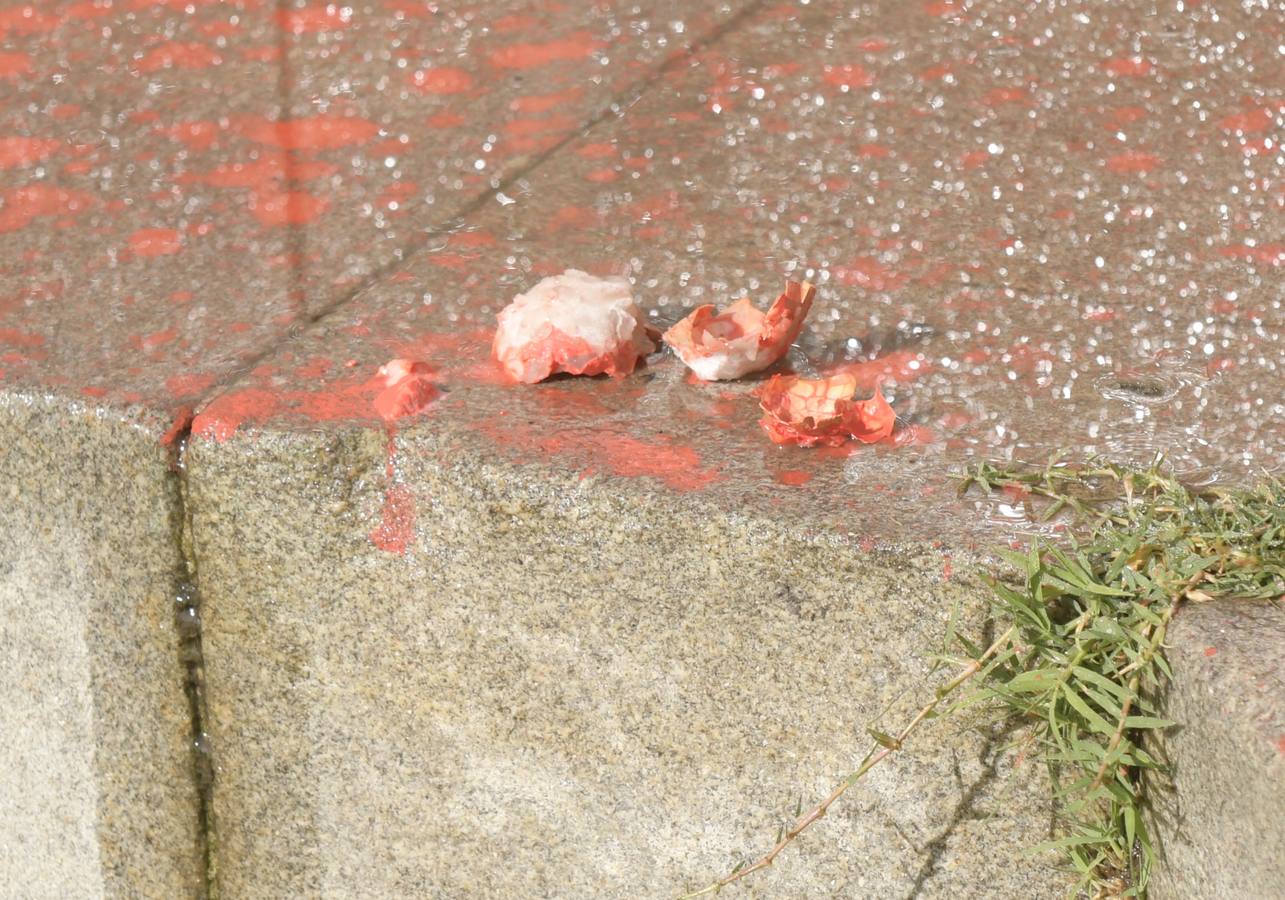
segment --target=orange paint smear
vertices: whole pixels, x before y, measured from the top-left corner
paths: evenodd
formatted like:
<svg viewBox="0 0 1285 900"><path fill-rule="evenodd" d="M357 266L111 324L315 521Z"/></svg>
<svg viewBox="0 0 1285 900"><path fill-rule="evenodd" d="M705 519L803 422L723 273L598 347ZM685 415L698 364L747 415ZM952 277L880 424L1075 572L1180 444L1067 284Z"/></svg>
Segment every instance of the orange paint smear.
<svg viewBox="0 0 1285 900"><path fill-rule="evenodd" d="M538 67L557 62L567 62L585 59L602 46L589 32L577 32L565 38L542 43L524 43L512 45L494 51L490 56L490 62L496 67L510 69L525 69Z"/></svg>
<svg viewBox="0 0 1285 900"><path fill-rule="evenodd" d="M36 218L77 214L93 205L94 197L86 193L56 188L45 184L33 184L28 186L12 189L0 195L0 234L24 228Z"/></svg>
<svg viewBox="0 0 1285 900"><path fill-rule="evenodd" d="M678 444L664 434L645 440L606 431L584 428L550 433L543 428L489 420L478 423L477 428L501 445L517 450L524 456L547 457L552 456L569 457L571 461L581 466L585 475L604 470L621 477L648 477L657 479L672 489L683 491L699 491L722 479L717 471L703 467L695 449Z"/></svg>
<svg viewBox="0 0 1285 900"><path fill-rule="evenodd" d="M52 139L44 139L18 136L16 137L0 138L0 170L30 165L46 158L54 153L61 145L60 141Z"/></svg>
<svg viewBox="0 0 1285 900"><path fill-rule="evenodd" d="M179 232L173 229L151 228L137 230L129 237L129 248L136 257L150 258L175 254L181 251L183 246Z"/></svg>
<svg viewBox="0 0 1285 900"><path fill-rule="evenodd" d="M222 58L211 48L203 44L191 42L167 42L156 47L146 53L136 64L136 69L143 73L150 73L165 69L201 69L222 64Z"/></svg>
<svg viewBox="0 0 1285 900"><path fill-rule="evenodd" d="M327 114L321 114L310 118L276 121L263 117L249 117L239 123L238 128L250 140L288 150L318 150L335 149L362 144L378 134L380 129L378 125L364 118Z"/></svg>

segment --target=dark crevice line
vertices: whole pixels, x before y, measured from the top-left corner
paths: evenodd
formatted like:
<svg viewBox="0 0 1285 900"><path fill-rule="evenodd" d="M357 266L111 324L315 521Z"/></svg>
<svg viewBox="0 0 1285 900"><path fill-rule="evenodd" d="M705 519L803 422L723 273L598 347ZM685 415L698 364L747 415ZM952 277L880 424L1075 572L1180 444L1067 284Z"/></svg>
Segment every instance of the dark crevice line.
<svg viewBox="0 0 1285 900"><path fill-rule="evenodd" d="M184 688L190 722L190 749L193 780L198 799L197 850L199 863L197 900L215 900L217 893L214 882L216 872L215 855L216 841L214 836L211 806L214 768L205 727L206 716L200 610L196 579L196 568L190 540L190 522L185 459L191 428L190 420L170 445L171 458L167 476L172 498L172 537L177 555L174 597L174 621L178 642L177 651L184 673Z"/></svg>
<svg viewBox="0 0 1285 900"><path fill-rule="evenodd" d="M453 230L451 225L472 216L495 198L556 157L566 148L639 101L666 75L685 62L716 45L762 9L768 0L754 0L729 18L726 22L669 56L650 74L629 90L613 98L575 130L476 197L444 222L423 228L417 237L396 250L391 261L375 269L358 284L338 298L299 318L294 325L208 389L202 397L203 405L210 402L249 371L271 357L286 343L302 332L345 307L364 292L397 272L437 235ZM291 287L300 309L305 309L303 255L305 245L304 226L291 227L292 252L298 250L291 267ZM281 65L278 74L279 88L285 92L282 122L288 112L290 77L286 38L283 32ZM287 152L287 181L292 179L293 163ZM278 0L280 8L287 0Z"/></svg>

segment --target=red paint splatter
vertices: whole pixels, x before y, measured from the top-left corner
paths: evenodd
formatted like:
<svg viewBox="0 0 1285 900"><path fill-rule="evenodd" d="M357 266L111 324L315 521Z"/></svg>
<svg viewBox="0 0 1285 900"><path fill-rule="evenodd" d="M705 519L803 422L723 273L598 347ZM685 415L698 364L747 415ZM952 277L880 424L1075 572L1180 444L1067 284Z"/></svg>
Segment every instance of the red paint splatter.
<svg viewBox="0 0 1285 900"><path fill-rule="evenodd" d="M1216 647L1210 646L1205 648L1204 653L1203 651L1205 657L1212 657L1216 655L1218 651Z"/></svg>
<svg viewBox="0 0 1285 900"><path fill-rule="evenodd" d="M323 214L330 204L329 198L319 197L301 191L284 191L273 188L257 189L251 194L248 204L249 211L264 225L269 227L308 224Z"/></svg>
<svg viewBox="0 0 1285 900"><path fill-rule="evenodd" d="M9 32L20 35L30 35L47 33L52 31L62 24L61 16L41 11L34 5L29 4L0 10L0 33Z"/></svg>
<svg viewBox="0 0 1285 900"><path fill-rule="evenodd" d="M1229 115L1221 119L1218 123L1219 128L1228 131L1244 133L1252 133L1265 131L1273 127L1274 123L1271 111L1266 108L1258 108L1247 112Z"/></svg>
<svg viewBox="0 0 1285 900"><path fill-rule="evenodd" d="M379 525L369 533L369 539L374 546L385 552L403 555L412 543L414 538L414 525L416 517L416 506L414 496L405 484L392 484L386 491Z"/></svg>
<svg viewBox="0 0 1285 900"><path fill-rule="evenodd" d="M1285 243L1258 245L1236 245L1220 248L1219 252L1223 257L1241 259L1255 263L1272 266L1279 266L1285 264Z"/></svg>
<svg viewBox="0 0 1285 900"><path fill-rule="evenodd" d="M779 483L790 486L801 486L812 480L813 473L803 470L783 470L775 474L775 480Z"/></svg>
<svg viewBox="0 0 1285 900"><path fill-rule="evenodd" d="M378 134L380 129L378 125L364 118L329 114L322 114L308 118L277 121L262 117L250 117L239 123L239 129L250 140L288 150L321 150L341 148L361 144Z"/></svg>
<svg viewBox="0 0 1285 900"><path fill-rule="evenodd" d="M154 228L136 230L129 238L129 248L135 256L147 258L176 254L182 250L183 246L179 232L172 229Z"/></svg>
<svg viewBox="0 0 1285 900"><path fill-rule="evenodd" d="M581 98L584 92L582 88L572 88L564 92L521 97L515 99L509 104L509 108L516 112L528 114L537 114L563 107L576 102Z"/></svg>
<svg viewBox="0 0 1285 900"><path fill-rule="evenodd" d="M91 207L95 199L86 193L62 189L45 184L33 184L28 186L12 189L0 196L4 203L0 205L0 233L15 231L25 227L36 218L75 214Z"/></svg>
<svg viewBox="0 0 1285 900"><path fill-rule="evenodd" d="M209 121L192 121L176 123L170 126L158 129L159 133L183 143L192 150L200 151L208 149L217 139L220 129L217 123Z"/></svg>
<svg viewBox="0 0 1285 900"><path fill-rule="evenodd" d="M528 454L543 457L554 455L570 457L573 462L582 466L586 476L603 468L620 477L652 477L675 490L688 491L701 490L722 478L717 472L703 467L699 456L693 448L678 444L666 434L643 439L592 429L573 429L551 433L543 428L485 421L476 427L499 443Z"/></svg>
<svg viewBox="0 0 1285 900"><path fill-rule="evenodd" d="M1117 174L1144 173L1152 171L1161 164L1161 160L1156 154L1138 151L1129 151L1106 158L1105 165L1108 170Z"/></svg>
<svg viewBox="0 0 1285 900"><path fill-rule="evenodd" d="M1008 104L1023 103L1029 100L1029 92L1023 88L994 88L985 95L985 104L992 107Z"/></svg>
<svg viewBox="0 0 1285 900"><path fill-rule="evenodd" d="M824 67L822 77L824 82L834 87L854 89L871 86L874 82L873 76L860 64L843 64L841 65L828 65Z"/></svg>
<svg viewBox="0 0 1285 900"><path fill-rule="evenodd" d="M351 23L351 10L338 4L329 3L324 6L301 9L289 9L279 11L276 16L277 24L289 34L297 35L312 34L344 29Z"/></svg>
<svg viewBox="0 0 1285 900"><path fill-rule="evenodd" d="M220 65L223 60L216 51L203 44L192 42L167 42L148 51L134 66L139 72L150 73L165 69L197 69Z"/></svg>
<svg viewBox="0 0 1285 900"><path fill-rule="evenodd" d="M416 71L410 77L410 84L422 93L433 95L450 95L466 92L473 87L474 79L470 73L461 68L445 66Z"/></svg>
<svg viewBox="0 0 1285 900"><path fill-rule="evenodd" d="M18 136L19 137L0 138L0 170L30 165L46 158L54 153L62 144L57 140Z"/></svg>
<svg viewBox="0 0 1285 900"><path fill-rule="evenodd" d="M184 434L192 423L193 417L192 406L183 406L178 409L170 426L160 439L160 443L166 447L173 447L180 435Z"/></svg>
<svg viewBox="0 0 1285 900"><path fill-rule="evenodd" d="M1102 68L1115 75L1127 77L1138 77L1148 75L1154 67L1151 62L1140 57L1116 57L1102 62Z"/></svg>
<svg viewBox="0 0 1285 900"><path fill-rule="evenodd" d="M0 52L0 78L16 78L32 72L32 59L28 54L20 52Z"/></svg>
<svg viewBox="0 0 1285 900"><path fill-rule="evenodd" d="M165 386L174 397L185 397L197 395L204 392L216 382L216 376L209 374L182 374L169 377L165 382Z"/></svg>
<svg viewBox="0 0 1285 900"><path fill-rule="evenodd" d="M557 62L566 62L582 60L593 54L602 45L588 32L577 32L564 38L542 43L523 43L511 45L492 52L489 58L493 66L509 69L524 69L542 66Z"/></svg>
<svg viewBox="0 0 1285 900"><path fill-rule="evenodd" d="M906 282L906 276L897 273L885 266L873 257L863 257L844 265L831 267L830 272L836 283L847 286L855 286L876 291L896 291Z"/></svg>
<svg viewBox="0 0 1285 900"><path fill-rule="evenodd" d="M45 339L42 335L19 331L15 328L0 329L0 344L22 347L35 347L45 343Z"/></svg>

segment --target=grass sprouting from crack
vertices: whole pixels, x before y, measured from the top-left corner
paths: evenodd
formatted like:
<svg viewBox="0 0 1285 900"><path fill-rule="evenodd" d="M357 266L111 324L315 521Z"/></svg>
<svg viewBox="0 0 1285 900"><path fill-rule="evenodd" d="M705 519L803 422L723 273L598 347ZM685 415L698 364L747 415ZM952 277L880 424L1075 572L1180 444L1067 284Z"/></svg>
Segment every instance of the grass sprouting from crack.
<svg viewBox="0 0 1285 900"><path fill-rule="evenodd" d="M961 478L960 495L974 488L1017 495L1039 519L1070 515L1074 529L1062 545L1036 539L1027 552L1003 554L1016 572L988 577L995 617L1010 624L1003 636L983 650L949 626L940 662L957 667L957 672L895 737L871 728L873 744L860 766L821 801L780 832L768 852L686 897L712 894L768 866L870 769L897 751L924 721L970 707L988 708L1030 726L1024 754L1042 761L1051 773L1059 835L1032 850L1058 850L1080 875L1080 886L1092 897L1145 897L1156 855L1143 816L1142 771L1164 774L1164 765L1145 750L1145 735L1174 725L1156 714L1152 698L1171 673L1164 654L1165 633L1181 604L1221 598L1248 600L1279 599L1285 592L1285 481L1269 477L1252 489L1190 488L1165 471L1160 459L1147 470L1133 470L1097 460L1074 466L1053 458L1045 467L1029 469L981 463ZM942 702L967 684L971 690L949 707Z"/></svg>

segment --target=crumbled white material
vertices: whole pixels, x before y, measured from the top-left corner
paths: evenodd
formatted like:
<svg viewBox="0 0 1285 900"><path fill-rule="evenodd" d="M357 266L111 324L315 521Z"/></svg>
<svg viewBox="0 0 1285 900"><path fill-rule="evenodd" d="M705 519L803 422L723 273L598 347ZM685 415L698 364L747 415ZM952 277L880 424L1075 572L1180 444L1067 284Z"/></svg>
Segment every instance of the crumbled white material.
<svg viewBox="0 0 1285 900"><path fill-rule="evenodd" d="M655 347L645 329L643 315L634 304L629 281L622 277L600 278L579 270L570 269L561 274L544 278L525 293L518 295L499 315L494 347L495 356L514 378L521 381L531 380L520 357L523 348L535 342L561 341L563 337L581 340L588 345L589 358L650 353Z"/></svg>

